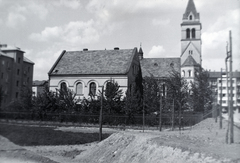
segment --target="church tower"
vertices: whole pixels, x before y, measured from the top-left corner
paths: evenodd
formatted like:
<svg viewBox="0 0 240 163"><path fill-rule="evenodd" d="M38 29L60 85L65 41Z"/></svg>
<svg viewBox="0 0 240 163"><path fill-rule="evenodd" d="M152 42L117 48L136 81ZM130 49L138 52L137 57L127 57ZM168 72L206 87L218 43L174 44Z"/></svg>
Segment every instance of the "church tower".
<svg viewBox="0 0 240 163"><path fill-rule="evenodd" d="M201 36L201 32L202 26L200 22L200 16L196 9L195 5L193 0L189 0L184 14L183 15L181 26L181 69L182 77L184 77L189 81L194 79L194 72L196 67L201 67L202 62L201 51L201 43L202 45Z"/></svg>

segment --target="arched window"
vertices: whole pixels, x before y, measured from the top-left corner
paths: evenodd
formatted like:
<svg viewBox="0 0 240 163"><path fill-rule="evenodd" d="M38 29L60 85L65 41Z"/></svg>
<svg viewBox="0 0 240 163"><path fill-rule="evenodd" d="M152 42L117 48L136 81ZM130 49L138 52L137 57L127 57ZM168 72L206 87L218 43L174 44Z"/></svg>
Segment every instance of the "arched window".
<svg viewBox="0 0 240 163"><path fill-rule="evenodd" d="M189 18L189 20L192 20L192 15L190 15Z"/></svg>
<svg viewBox="0 0 240 163"><path fill-rule="evenodd" d="M189 73L189 77L191 77L191 70L189 70L188 73Z"/></svg>
<svg viewBox="0 0 240 163"><path fill-rule="evenodd" d="M67 86L65 82L62 82L60 86L60 89L63 91L67 91Z"/></svg>
<svg viewBox="0 0 240 163"><path fill-rule="evenodd" d="M80 82L76 84L76 94L79 95L83 94L83 84Z"/></svg>
<svg viewBox="0 0 240 163"><path fill-rule="evenodd" d="M182 77L185 77L185 71L183 69L182 73Z"/></svg>
<svg viewBox="0 0 240 163"><path fill-rule="evenodd" d="M190 38L190 30L189 27L186 31L186 38Z"/></svg>
<svg viewBox="0 0 240 163"><path fill-rule="evenodd" d="M195 28L193 28L192 31L192 38L195 38Z"/></svg>
<svg viewBox="0 0 240 163"><path fill-rule="evenodd" d="M90 83L89 92L90 97L91 96L95 96L96 94L96 84L93 82Z"/></svg>

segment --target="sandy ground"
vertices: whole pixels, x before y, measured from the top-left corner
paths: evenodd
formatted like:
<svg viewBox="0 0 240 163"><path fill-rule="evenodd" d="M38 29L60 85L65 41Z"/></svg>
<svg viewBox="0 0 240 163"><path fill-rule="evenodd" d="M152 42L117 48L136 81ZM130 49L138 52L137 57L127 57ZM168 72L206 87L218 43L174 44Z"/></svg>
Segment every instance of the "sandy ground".
<svg viewBox="0 0 240 163"><path fill-rule="evenodd" d="M19 162L26 162L33 163L42 162L77 163L75 162L98 163L114 163L133 162L131 163L172 162L188 163L197 162L195 163L204 162L240 162L240 133L239 128L234 127L234 144L226 144L225 142L226 128L227 124L225 120L223 124L223 129L219 130L219 123L215 123L213 119L206 119L200 123L183 131L165 131L163 132L147 130L143 131L139 130L124 130L126 131L103 128L103 133L114 133L109 137L101 142L97 142L81 145L48 146L38 146L24 147L18 146L12 143L4 137L0 137L0 163ZM98 132L98 128L68 127L59 127L58 130L77 132Z"/></svg>

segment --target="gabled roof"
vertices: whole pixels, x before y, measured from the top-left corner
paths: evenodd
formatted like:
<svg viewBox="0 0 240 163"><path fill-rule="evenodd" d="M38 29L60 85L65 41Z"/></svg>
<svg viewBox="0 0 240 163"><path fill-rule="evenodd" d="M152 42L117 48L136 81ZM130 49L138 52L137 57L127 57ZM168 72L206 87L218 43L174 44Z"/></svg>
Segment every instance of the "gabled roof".
<svg viewBox="0 0 240 163"><path fill-rule="evenodd" d="M182 65L182 67L193 66L200 66L191 55L189 55Z"/></svg>
<svg viewBox="0 0 240 163"><path fill-rule="evenodd" d="M58 58L56 62L50 70L48 75L77 75L82 74L86 75L115 74L127 74L130 68L134 55L137 54L137 48L133 48L135 49L131 49L109 50L102 50L80 51L63 51L59 58Z"/></svg>
<svg viewBox="0 0 240 163"><path fill-rule="evenodd" d="M183 51L181 55L182 58L182 56L186 51L189 47L191 44L193 46L196 51L200 54L198 47L197 49L196 47L192 42L191 40Z"/></svg>
<svg viewBox="0 0 240 163"><path fill-rule="evenodd" d="M180 71L180 67L181 61L180 63L180 58L145 58L141 60L140 61L142 73L142 77L148 77L152 76L158 78L163 78L168 77L173 69L177 71Z"/></svg>
<svg viewBox="0 0 240 163"><path fill-rule="evenodd" d="M35 80L34 82L33 80L32 86L45 86L43 85L48 83L49 82L45 80L39 81L40 80Z"/></svg>
<svg viewBox="0 0 240 163"><path fill-rule="evenodd" d="M187 6L187 7L184 14L183 15L183 19L188 19L189 14L192 13L196 19L199 19L199 12L198 14L193 0L189 0Z"/></svg>

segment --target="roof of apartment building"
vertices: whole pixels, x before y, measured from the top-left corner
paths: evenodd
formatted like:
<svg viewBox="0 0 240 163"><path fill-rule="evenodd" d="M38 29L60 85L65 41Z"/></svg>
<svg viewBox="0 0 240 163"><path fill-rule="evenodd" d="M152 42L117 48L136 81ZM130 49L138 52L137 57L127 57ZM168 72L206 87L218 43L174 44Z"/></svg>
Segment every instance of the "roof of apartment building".
<svg viewBox="0 0 240 163"><path fill-rule="evenodd" d="M209 73L209 77L212 78L221 78L221 72L216 72L218 71L211 72L211 70ZM236 71L232 73L234 75L231 77L236 78L240 78L240 72Z"/></svg>
<svg viewBox="0 0 240 163"><path fill-rule="evenodd" d="M142 73L142 77L148 77L152 76L154 77L161 78L168 77L173 69L179 72L180 72L180 65L181 63L180 58L145 58L141 60L140 61Z"/></svg>
<svg viewBox="0 0 240 163"><path fill-rule="evenodd" d="M89 75L104 74L125 74L129 71L134 55L139 52L137 52L137 48L131 49L124 49L114 48L114 50L89 50L85 49L82 51L63 51L51 69L50 68L49 74L54 75L54 74L59 75L72 74L70 75L79 74Z"/></svg>
<svg viewBox="0 0 240 163"><path fill-rule="evenodd" d="M14 58L12 56L7 54L5 51L19 51L23 53L26 53L20 49L20 48L12 46L6 45L0 45L0 56L9 57L10 58ZM27 62L33 64L35 63L33 62L24 56L23 59L24 62Z"/></svg>

